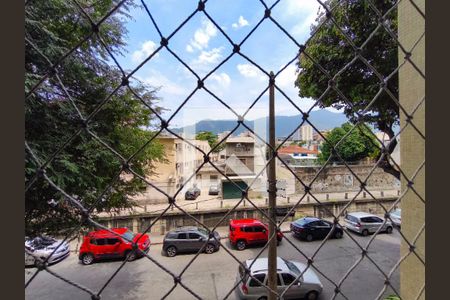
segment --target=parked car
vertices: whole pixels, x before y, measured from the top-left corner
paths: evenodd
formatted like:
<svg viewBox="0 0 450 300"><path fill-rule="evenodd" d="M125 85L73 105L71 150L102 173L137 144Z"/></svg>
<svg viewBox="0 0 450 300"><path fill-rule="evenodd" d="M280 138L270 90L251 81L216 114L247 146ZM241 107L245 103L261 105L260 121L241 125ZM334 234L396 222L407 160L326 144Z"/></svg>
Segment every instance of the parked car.
<svg viewBox="0 0 450 300"><path fill-rule="evenodd" d="M392 223L396 226L401 227L401 209L397 209L399 208L395 209L390 213L390 217L392 221Z"/></svg>
<svg viewBox="0 0 450 300"><path fill-rule="evenodd" d="M163 250L167 256L172 257L179 253L186 252L197 252L204 246L203 252L210 254L220 249L220 236L217 231L213 231L214 237L210 237L209 233L206 229L198 227L182 227L175 230L168 232L165 237L163 243Z"/></svg>
<svg viewBox="0 0 450 300"><path fill-rule="evenodd" d="M195 200L200 194L200 189L196 188L191 188L186 191L185 196L185 200Z"/></svg>
<svg viewBox="0 0 450 300"><path fill-rule="evenodd" d="M259 220L255 219L239 219L235 220L230 220L229 229L229 242L239 250L243 250L249 245L260 244L264 244L268 242L269 233L268 226ZM277 232L277 240L278 244L281 243L283 236L281 232Z"/></svg>
<svg viewBox="0 0 450 300"><path fill-rule="evenodd" d="M305 217L297 220L291 223L290 226L291 232L297 237L310 241L314 239L324 239L332 229L333 231L330 237L338 238L342 238L343 234L342 228L338 223L333 230L333 224L333 223L319 218L311 217Z"/></svg>
<svg viewBox="0 0 450 300"><path fill-rule="evenodd" d="M150 239L148 235L140 233L135 234L126 228L114 228L110 230L119 235L114 234L107 230L101 230L90 232L84 237L79 253L79 258L83 264L88 265L99 259L110 258L125 258L127 257L130 262L143 254L137 250L129 255L128 254L132 251L133 245L130 241L137 242L139 249L146 253L149 251L150 245Z"/></svg>
<svg viewBox="0 0 450 300"><path fill-rule="evenodd" d="M201 191L195 184L192 188L192 190L198 195L196 196L200 196L201 192Z"/></svg>
<svg viewBox="0 0 450 300"><path fill-rule="evenodd" d="M34 266L39 259L44 261L50 256L47 262L49 264L54 264L61 261L69 256L70 254L69 244L62 240L58 240L52 237L44 236L40 236L33 238L25 238L25 266L29 267Z"/></svg>
<svg viewBox="0 0 450 300"><path fill-rule="evenodd" d="M280 294L286 290L286 289L292 282L293 284L285 293L283 299L297 299L301 298L309 300L318 299L319 294L323 291L323 286L315 272L309 267L297 281L297 277L306 269L306 265L299 262L286 260L277 256L277 275L278 283L277 292ZM245 272L244 268L240 264L236 281L237 287L235 293L239 299L267 299L268 295L268 289L261 284L268 285L268 280L267 276L268 268L268 258L259 258L255 260L247 260L242 263L250 270L250 276Z"/></svg>
<svg viewBox="0 0 450 300"><path fill-rule="evenodd" d="M345 227L350 230L354 231L363 235L366 236L370 233L376 232L381 225L382 227L380 231L384 231L388 233L392 233L393 227L392 223L389 220L383 225L384 220L377 216L369 213L361 212L356 212L352 213L348 213L345 218Z"/></svg>
<svg viewBox="0 0 450 300"><path fill-rule="evenodd" d="M209 189L209 190L208 194L211 195L219 195L220 191L220 187L217 185L211 185Z"/></svg>

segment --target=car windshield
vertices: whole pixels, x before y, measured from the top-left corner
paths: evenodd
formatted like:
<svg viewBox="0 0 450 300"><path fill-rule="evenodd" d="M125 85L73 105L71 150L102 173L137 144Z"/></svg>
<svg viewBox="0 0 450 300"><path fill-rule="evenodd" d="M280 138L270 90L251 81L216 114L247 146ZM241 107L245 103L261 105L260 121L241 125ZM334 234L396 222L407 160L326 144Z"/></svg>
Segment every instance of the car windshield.
<svg viewBox="0 0 450 300"><path fill-rule="evenodd" d="M198 228L198 231L203 234L207 236L209 235L208 231L206 229L202 228Z"/></svg>
<svg viewBox="0 0 450 300"><path fill-rule="evenodd" d="M135 235L134 233L128 230L129 231L126 231L123 235L123 237L127 240L132 241L134 239Z"/></svg>
<svg viewBox="0 0 450 300"><path fill-rule="evenodd" d="M299 219L294 222L294 223L302 226L307 224L308 222L307 223L306 219L302 218L303 219Z"/></svg>
<svg viewBox="0 0 450 300"><path fill-rule="evenodd" d="M283 259L283 260L291 271L296 274L298 275L302 272L297 268L297 266L291 262L287 260Z"/></svg>

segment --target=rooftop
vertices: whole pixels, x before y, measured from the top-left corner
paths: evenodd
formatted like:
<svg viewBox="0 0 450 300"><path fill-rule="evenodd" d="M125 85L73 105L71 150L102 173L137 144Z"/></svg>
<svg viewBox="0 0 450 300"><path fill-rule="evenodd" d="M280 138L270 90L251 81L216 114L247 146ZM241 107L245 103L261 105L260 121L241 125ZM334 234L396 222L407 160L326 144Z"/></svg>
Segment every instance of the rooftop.
<svg viewBox="0 0 450 300"><path fill-rule="evenodd" d="M279 154L288 154L299 153L314 154L318 154L318 150L310 150L297 145L291 145L280 148L278 151Z"/></svg>

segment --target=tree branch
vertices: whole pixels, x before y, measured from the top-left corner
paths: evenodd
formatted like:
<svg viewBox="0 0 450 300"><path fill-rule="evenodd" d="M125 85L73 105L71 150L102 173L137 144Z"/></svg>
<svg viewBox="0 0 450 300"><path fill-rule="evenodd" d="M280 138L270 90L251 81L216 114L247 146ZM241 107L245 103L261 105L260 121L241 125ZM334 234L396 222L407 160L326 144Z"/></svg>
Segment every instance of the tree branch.
<svg viewBox="0 0 450 300"><path fill-rule="evenodd" d="M399 181L400 179L400 171L395 168L391 163L389 160L389 158L395 149L398 143L396 139L395 138L395 134L392 128L392 124L388 125L383 121L379 121L378 124L378 128L383 132L387 134L389 138L389 144L387 148L387 151L388 155L384 155L382 160L379 163L379 167L383 169L383 171L392 175L398 179ZM378 159L384 154L380 152L380 157L379 155Z"/></svg>

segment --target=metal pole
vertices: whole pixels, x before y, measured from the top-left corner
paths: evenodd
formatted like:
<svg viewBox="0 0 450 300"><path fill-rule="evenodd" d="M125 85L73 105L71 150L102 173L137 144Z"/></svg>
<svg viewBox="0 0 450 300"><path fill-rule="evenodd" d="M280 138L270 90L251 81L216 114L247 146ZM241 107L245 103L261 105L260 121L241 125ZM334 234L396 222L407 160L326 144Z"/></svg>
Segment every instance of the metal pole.
<svg viewBox="0 0 450 300"><path fill-rule="evenodd" d="M277 289L277 248L276 227L274 223L276 220L276 216L275 212L276 206L276 163L275 158L270 161L268 171L268 175L269 187L268 191L269 205L269 217L273 220L269 224L269 237L270 237L268 257L268 286L271 290L268 299L271 300L276 300L276 294L274 293ZM275 150L275 122L274 99L274 73L270 72L269 91L269 145ZM272 152L272 157L273 155L273 149Z"/></svg>

